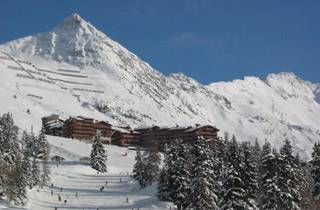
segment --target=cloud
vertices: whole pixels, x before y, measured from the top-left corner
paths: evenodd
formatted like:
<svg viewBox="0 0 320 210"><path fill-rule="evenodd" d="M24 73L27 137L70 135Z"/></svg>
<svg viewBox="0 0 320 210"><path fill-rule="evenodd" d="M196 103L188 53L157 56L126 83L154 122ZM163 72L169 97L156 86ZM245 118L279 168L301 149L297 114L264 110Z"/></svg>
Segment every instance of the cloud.
<svg viewBox="0 0 320 210"><path fill-rule="evenodd" d="M215 40L212 38L205 37L201 37L191 32L183 32L173 36L170 41L176 44L187 45L191 45L204 46L213 45L215 44Z"/></svg>

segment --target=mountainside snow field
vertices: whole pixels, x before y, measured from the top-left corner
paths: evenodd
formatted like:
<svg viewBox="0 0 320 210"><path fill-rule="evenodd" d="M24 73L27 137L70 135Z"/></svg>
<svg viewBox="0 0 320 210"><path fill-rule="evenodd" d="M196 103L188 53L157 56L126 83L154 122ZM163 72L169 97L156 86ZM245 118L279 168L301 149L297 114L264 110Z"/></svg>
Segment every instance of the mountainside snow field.
<svg viewBox="0 0 320 210"><path fill-rule="evenodd" d="M107 121L116 125L128 125L135 127L146 125L160 125L171 126L178 125L211 124L220 129L220 137L226 131L237 136L239 140L253 141L257 138L263 144L266 138L276 147L280 146L285 138L291 139L302 158L309 159L313 143L320 139L320 85L304 81L291 73L270 74L266 79L247 77L242 80L236 80L229 82L220 82L207 85L203 85L191 78L179 73L166 76L159 72L88 23L77 14L73 14L55 27L49 32L23 38L0 45L0 112L12 112L17 124L23 129L30 129L32 125L36 131L41 127L41 117L54 113L65 117L81 115Z"/></svg>
<svg viewBox="0 0 320 210"><path fill-rule="evenodd" d="M56 137L48 136L48 140L50 144L50 157L58 155L66 159L58 166L50 161L50 168L51 172L49 185L41 189L36 188L29 191L29 204L24 208L19 208L5 205L0 203L0 209L43 210L52 210L56 207L60 210L64 209L93 210L99 209L122 210L132 210L132 208L136 208L148 210L151 209L169 209L171 204L166 202L160 202L156 196L156 185L141 189L137 182L132 180L130 176L134 162L135 151L115 146L107 145L105 147L108 153L108 159L107 163L108 171L106 174L98 174L85 162L80 161L81 158L90 156L91 144L86 143L75 140ZM62 201L57 200L59 194L61 197ZM100 189L103 186L105 187L101 193ZM128 156L123 156L126 152ZM64 200L68 201L64 205ZM52 182L53 188L50 187ZM53 193L51 196L51 189Z"/></svg>

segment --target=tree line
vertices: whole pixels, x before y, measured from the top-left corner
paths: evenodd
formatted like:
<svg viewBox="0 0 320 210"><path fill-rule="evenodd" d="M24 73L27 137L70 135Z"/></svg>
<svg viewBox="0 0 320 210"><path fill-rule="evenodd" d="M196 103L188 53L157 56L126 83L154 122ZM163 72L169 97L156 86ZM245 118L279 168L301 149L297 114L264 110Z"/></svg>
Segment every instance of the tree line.
<svg viewBox="0 0 320 210"><path fill-rule="evenodd" d="M15 124L11 114L7 113L0 116L0 196L6 198L9 203L13 203L16 205L26 205L28 200L27 197L27 188L31 189L37 186L42 187L47 184L49 177L49 169L48 165L49 151L49 147L43 130L40 131L38 135L35 135L32 130L29 134L26 130L19 137L19 129Z"/></svg>
<svg viewBox="0 0 320 210"><path fill-rule="evenodd" d="M252 145L248 142L238 142L234 135L230 140L226 134L225 137L210 143L200 137L192 144L186 144L179 139L165 147L163 155L163 163L161 168L161 154L155 150L149 149L143 153L137 149L135 164L133 170L133 178L137 180L142 188L157 182L159 200L173 202L178 209L209 210L293 210L304 209L313 210L320 209L319 201L320 197L320 143L315 143L311 162L301 162L298 155L294 156L291 142L287 138L278 152L268 141L261 148L257 140Z"/></svg>

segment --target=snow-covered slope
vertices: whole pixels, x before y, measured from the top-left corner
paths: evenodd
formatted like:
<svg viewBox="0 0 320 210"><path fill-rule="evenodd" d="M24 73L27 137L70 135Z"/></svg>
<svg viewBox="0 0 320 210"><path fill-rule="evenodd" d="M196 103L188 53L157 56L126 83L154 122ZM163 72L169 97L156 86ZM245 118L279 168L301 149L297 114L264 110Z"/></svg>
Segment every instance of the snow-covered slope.
<svg viewBox="0 0 320 210"><path fill-rule="evenodd" d="M164 125L191 125L197 123L212 124L224 131L237 135L239 139L252 141L257 137L262 143L266 138L276 146L280 146L284 138L289 138L293 140L302 157L308 158L312 147L312 142L320 140L320 85L301 80L291 73L272 74L265 80L253 77L248 77L241 80L217 83L206 86L180 73L165 76L101 32L84 20L78 14L73 14L47 33L42 33L6 43L0 46L0 109L4 112L8 111L13 112L18 124L23 128L27 128L33 125L37 129L40 125L40 118L45 115L56 113L66 117L72 115L83 115L108 120L114 124L128 124L134 127L138 126L155 124ZM26 113L29 108L30 114Z"/></svg>
<svg viewBox="0 0 320 210"><path fill-rule="evenodd" d="M134 208L144 210L156 209L159 210L173 208L173 204L159 201L156 195L158 185L154 185L140 190L139 184L130 177L134 162L135 151L121 147L109 145L105 145L108 156L107 164L108 172L104 174L99 174L91 168L89 164L79 160L83 157L90 157L91 144L70 139L48 136L48 141L50 145L50 157L57 155L66 158L63 162L57 166L54 162L49 162L50 168L50 181L47 186L40 188L36 188L29 190L28 195L29 200L28 204L25 208L21 208L10 206L0 200L0 210L10 209L29 210L52 210L55 206L59 209L97 209L130 210ZM58 195L62 197L62 201L58 201ZM101 186L104 186L104 191L100 191ZM52 190L50 186L51 182L54 185ZM67 199L66 205L62 202ZM62 192L59 188L63 188ZM124 156L125 152L128 155Z"/></svg>

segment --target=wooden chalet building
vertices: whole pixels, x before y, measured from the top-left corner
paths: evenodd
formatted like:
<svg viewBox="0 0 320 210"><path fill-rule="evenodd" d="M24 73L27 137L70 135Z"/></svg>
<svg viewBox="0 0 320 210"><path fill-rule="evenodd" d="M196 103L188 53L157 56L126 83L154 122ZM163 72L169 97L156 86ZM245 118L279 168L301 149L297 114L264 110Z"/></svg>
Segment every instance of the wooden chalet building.
<svg viewBox="0 0 320 210"><path fill-rule="evenodd" d="M42 125L44 129L45 133L45 134L49 135L58 136L62 136L63 133L64 119L62 119L59 115L53 114L52 115L45 117L42 118Z"/></svg>
<svg viewBox="0 0 320 210"><path fill-rule="evenodd" d="M136 131L135 131L129 127L125 127L113 126L112 128L111 143L117 145L121 146L140 145L140 133Z"/></svg>
<svg viewBox="0 0 320 210"><path fill-rule="evenodd" d="M186 143L191 143L201 136L208 141L213 141L218 138L218 133L219 129L210 125L201 125L197 124L193 127L181 127L177 126L173 127L158 127L160 126L143 127L132 129L130 127L112 126L108 122L95 120L91 118L86 118L81 116L75 117L71 117L66 120L61 119L59 115L53 115L55 114L42 118L42 123L47 135L62 136L69 138L73 138L87 140L93 140L98 130L101 131L103 139L103 143L119 145L120 146L134 146L151 147L155 146L162 149L165 144L173 142L178 139Z"/></svg>
<svg viewBox="0 0 320 210"><path fill-rule="evenodd" d="M89 140L93 140L96 134L97 130L101 131L103 138L103 143L111 143L111 126L112 125L107 122L103 121L97 121L91 118L87 118L79 116L78 117L72 118L72 117L67 120L66 121L64 127L64 136L70 138L84 139Z"/></svg>
<svg viewBox="0 0 320 210"><path fill-rule="evenodd" d="M161 148L166 144L174 141L177 139L181 140L186 143L190 143L194 142L197 138L201 136L208 141L213 141L218 138L218 131L220 130L215 127L208 125L197 125L194 127L160 127L156 126L141 128L137 128L134 130L140 133L140 144L146 147L157 146Z"/></svg>

